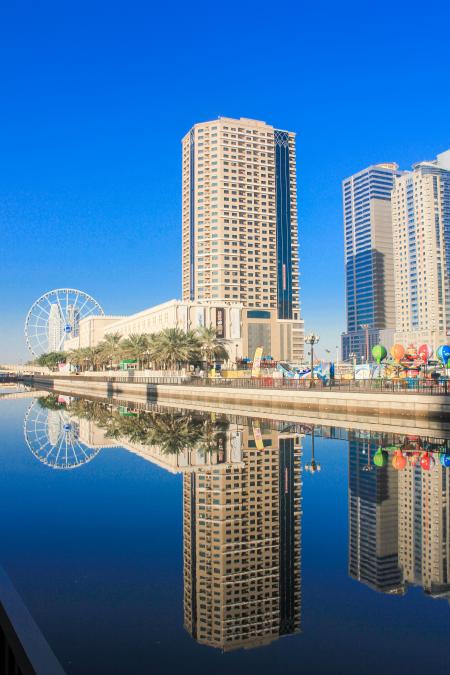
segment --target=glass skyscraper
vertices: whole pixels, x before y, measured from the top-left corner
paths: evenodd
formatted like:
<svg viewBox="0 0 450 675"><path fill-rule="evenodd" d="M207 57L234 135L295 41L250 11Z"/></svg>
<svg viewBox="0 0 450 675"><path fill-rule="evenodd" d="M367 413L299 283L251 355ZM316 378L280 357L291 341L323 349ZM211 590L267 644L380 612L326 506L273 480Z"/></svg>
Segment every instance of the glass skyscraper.
<svg viewBox="0 0 450 675"><path fill-rule="evenodd" d="M397 164L385 163L368 167L343 181L343 194L347 319L347 330L342 336L342 357L345 361L353 355L357 360L371 357L371 349L380 339L380 331L389 329L393 332L395 325L395 311L391 195L395 176L400 175Z"/></svg>

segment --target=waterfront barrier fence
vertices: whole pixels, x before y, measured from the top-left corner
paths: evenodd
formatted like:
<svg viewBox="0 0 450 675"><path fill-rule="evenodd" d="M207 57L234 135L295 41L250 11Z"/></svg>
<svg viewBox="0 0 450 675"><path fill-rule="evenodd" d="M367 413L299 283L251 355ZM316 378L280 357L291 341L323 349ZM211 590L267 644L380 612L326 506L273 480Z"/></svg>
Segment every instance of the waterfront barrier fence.
<svg viewBox="0 0 450 675"><path fill-rule="evenodd" d="M69 379L75 382L80 381L124 384L169 385L180 385L198 387L232 388L237 389L267 389L301 391L320 391L349 393L368 392L372 393L442 395L447 395L449 391L447 380L435 381L415 378L399 379L392 379L342 380L342 379L323 381L319 379L309 380L304 379L276 378L268 376L249 378L203 378L195 376L179 376L157 377L135 376L133 374L112 376L92 375L86 376L81 374L69 376L55 375L55 380L62 379ZM28 381L33 382L35 376L24 377Z"/></svg>

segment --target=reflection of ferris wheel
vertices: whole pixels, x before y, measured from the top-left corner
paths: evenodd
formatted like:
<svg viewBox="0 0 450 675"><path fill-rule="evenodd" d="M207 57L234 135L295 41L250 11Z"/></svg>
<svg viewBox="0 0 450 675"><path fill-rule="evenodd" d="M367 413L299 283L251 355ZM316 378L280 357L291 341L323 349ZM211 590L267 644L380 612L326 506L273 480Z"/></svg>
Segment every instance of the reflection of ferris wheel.
<svg viewBox="0 0 450 675"><path fill-rule="evenodd" d="M74 289L55 289L44 294L34 302L27 315L25 322L25 335L27 346L34 356L38 356L44 353L62 351L65 340L79 336L79 322L84 318L91 315L104 315L103 309L96 300L84 292Z"/></svg>
<svg viewBox="0 0 450 675"><path fill-rule="evenodd" d="M24 425L24 434L26 442L33 455L43 463L55 469L71 469L76 468L92 460L98 453L101 448L92 448L79 441L79 430L78 423L63 409L54 410L42 408L37 401L34 401L25 414Z"/></svg>

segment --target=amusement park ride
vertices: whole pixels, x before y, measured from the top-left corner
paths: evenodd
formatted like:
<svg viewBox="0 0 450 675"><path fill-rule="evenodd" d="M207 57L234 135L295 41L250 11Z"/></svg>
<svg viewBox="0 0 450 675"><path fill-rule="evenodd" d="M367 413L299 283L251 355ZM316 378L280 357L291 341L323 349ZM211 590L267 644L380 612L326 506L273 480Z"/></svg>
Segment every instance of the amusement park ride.
<svg viewBox="0 0 450 675"><path fill-rule="evenodd" d="M386 348L379 344L372 347L372 354L375 364L364 364L355 367L355 376L365 377L363 371L368 371L368 376L391 379L398 378L438 378L446 374L447 368L450 358L450 345L441 345L436 351L434 360L432 347L427 344L422 344L417 349L414 345L410 345L406 348L399 344L394 344L391 348L389 362Z"/></svg>
<svg viewBox="0 0 450 675"><path fill-rule="evenodd" d="M44 353L63 350L65 341L78 336L80 320L92 315L103 316L104 312L101 306L94 298L83 291L70 288L60 288L46 292L33 303L26 317L24 330L27 347L33 356L38 357Z"/></svg>

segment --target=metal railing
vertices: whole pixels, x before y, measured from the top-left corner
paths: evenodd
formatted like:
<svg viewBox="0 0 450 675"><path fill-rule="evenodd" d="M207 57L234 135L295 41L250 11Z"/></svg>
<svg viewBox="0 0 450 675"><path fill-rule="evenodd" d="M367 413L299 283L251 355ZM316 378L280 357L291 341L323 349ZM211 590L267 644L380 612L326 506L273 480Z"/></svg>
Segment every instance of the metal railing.
<svg viewBox="0 0 450 675"><path fill-rule="evenodd" d="M349 393L370 393L441 395L447 395L449 392L448 381L443 379L439 381L408 378L391 380L383 379L361 380L332 380L325 382L318 379L308 380L268 377L248 378L203 378L192 376L149 377L132 375L124 376L89 376L77 375L64 377L58 376L55 381L68 379L72 382L100 382L110 384L122 384L173 385L196 387L231 388L240 389L267 389L317 392L321 391ZM40 379L38 375L24 378L30 382ZM48 375L42 378L48 380Z"/></svg>

